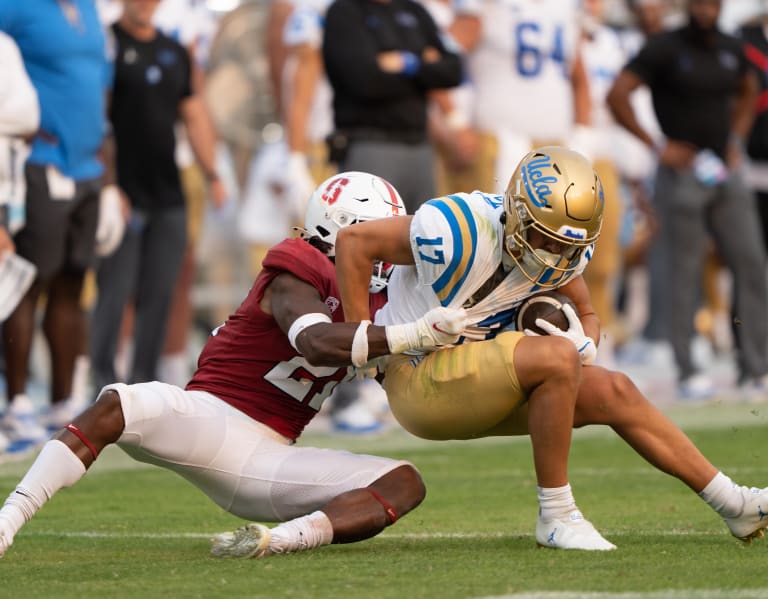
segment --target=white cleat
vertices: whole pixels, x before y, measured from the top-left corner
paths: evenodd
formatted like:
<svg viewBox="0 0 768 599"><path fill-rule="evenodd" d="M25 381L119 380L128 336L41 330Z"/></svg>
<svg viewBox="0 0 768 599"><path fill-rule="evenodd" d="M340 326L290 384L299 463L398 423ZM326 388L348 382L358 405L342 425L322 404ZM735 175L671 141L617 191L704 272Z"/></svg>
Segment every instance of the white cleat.
<svg viewBox="0 0 768 599"><path fill-rule="evenodd" d="M763 537L768 526L768 487L763 489L744 487L739 488L744 502L739 515L732 517L724 517L723 519L733 535L745 543L750 543L752 539Z"/></svg>
<svg viewBox="0 0 768 599"><path fill-rule="evenodd" d="M269 548L271 533L269 527L256 523L249 523L232 532L218 534L211 538L211 554L217 557L232 558L260 558L270 554Z"/></svg>
<svg viewBox="0 0 768 599"><path fill-rule="evenodd" d="M603 538L590 522L584 518L580 511L575 510L560 520L555 518L546 520L539 517L536 529L536 536L537 544L542 547L561 549L572 549L594 551L604 551L617 549L615 545Z"/></svg>

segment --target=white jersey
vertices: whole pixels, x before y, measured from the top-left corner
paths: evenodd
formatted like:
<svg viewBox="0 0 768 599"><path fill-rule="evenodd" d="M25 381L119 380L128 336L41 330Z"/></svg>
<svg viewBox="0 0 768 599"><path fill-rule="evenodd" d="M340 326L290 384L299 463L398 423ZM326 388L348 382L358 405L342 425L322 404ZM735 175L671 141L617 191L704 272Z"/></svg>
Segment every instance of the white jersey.
<svg viewBox="0 0 768 599"><path fill-rule="evenodd" d="M578 0L481 0L480 11L482 34L478 46L469 53L467 65L469 77L476 91L475 108L475 125L484 132L503 129L538 140L562 140L567 138L573 123L573 106L570 76L578 42Z"/></svg>
<svg viewBox="0 0 768 599"><path fill-rule="evenodd" d="M294 9L286 23L283 35L283 42L289 49L307 44L319 53L322 42L324 15L331 0L298 0L294 5ZM307 122L307 139L311 142L322 142L333 129L332 90L324 72L316 84ZM283 81L286 103L290 103L293 93L293 85L296 66L296 56L288 56L284 68ZM286 106L286 115L289 107Z"/></svg>
<svg viewBox="0 0 768 599"><path fill-rule="evenodd" d="M620 128L616 123L606 103L607 94L626 61L623 45L616 31L604 25L598 25L591 36L585 39L582 44L582 55L589 82L591 114L591 122L595 135L595 146L593 150L593 157L614 160L619 153Z"/></svg>
<svg viewBox="0 0 768 599"><path fill-rule="evenodd" d="M26 186L23 168L29 152L29 146L19 136L33 134L39 126L40 112L37 93L25 69L21 54L13 38L0 31L0 71L3 75L3 84L0 88L0 205L7 206L8 230L13 234L23 226Z"/></svg>
<svg viewBox="0 0 768 599"><path fill-rule="evenodd" d="M532 283L516 266L503 275L502 264L503 229L501 218L503 212L502 197L475 191L471 193L460 193L431 200L420 207L415 214L410 229L411 246L416 262L413 266L396 266L388 285L388 303L376 314L376 325L400 324L416 320L434 307L466 308L470 323L465 336L474 340L489 339L512 324L516 308L527 296L542 290L539 285ZM495 276L499 276L499 282L482 298L473 297L484 284ZM591 250L584 253L579 266L562 284L582 273L591 255Z"/></svg>

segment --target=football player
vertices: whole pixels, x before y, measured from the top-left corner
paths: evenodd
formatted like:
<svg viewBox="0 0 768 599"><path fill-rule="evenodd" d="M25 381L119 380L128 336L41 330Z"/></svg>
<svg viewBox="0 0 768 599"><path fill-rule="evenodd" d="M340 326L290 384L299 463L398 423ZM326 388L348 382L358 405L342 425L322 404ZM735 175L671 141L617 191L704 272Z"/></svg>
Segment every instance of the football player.
<svg viewBox="0 0 768 599"><path fill-rule="evenodd" d="M347 320L360 322L368 313L368 274L375 259L397 264L389 282L389 302L376 314L376 324L392 326L413 321L439 306L466 309L468 324L459 342L453 346L388 357L384 381L392 412L405 429L426 439L467 439L497 435L530 434L538 486L539 514L535 538L541 546L569 549L596 550L614 549L579 512L568 482L567 463L572 428L592 424L609 425L648 462L683 481L723 517L734 536L746 541L762 534L768 522L761 507L768 505L768 490L737 486L708 462L681 430L644 398L627 376L592 365L601 329L582 276L600 232L604 200L601 184L589 161L573 150L557 147L541 147L527 154L518 165L502 197L479 192L459 193L427 201L413 216L363 223L338 232L335 263ZM535 322L550 334L540 337L506 330L521 300L544 288L556 288L575 302L576 310L565 308L571 326L565 332L540 319Z"/></svg>
<svg viewBox="0 0 768 599"><path fill-rule="evenodd" d="M364 340L358 333L358 323L345 323L332 260L337 231L357 221L405 215L405 207L397 191L385 180L367 173L347 172L323 181L309 200L303 238L283 241L266 254L264 267L243 303L229 319L214 331L202 351L196 373L184 389L164 383L115 384L104 386L96 402L48 441L27 473L0 510L0 557L9 547L18 531L54 493L77 482L107 444L116 443L135 459L173 470L196 486L220 507L242 518L284 522L271 530L259 523L214 538L215 555L256 557L309 549L325 544L357 541L373 536L416 507L424 499L425 488L416 468L408 462L332 450L293 446L295 441L337 384L356 375L348 365L362 355L379 356L389 353L389 337L408 338L396 347L415 349L455 342L464 326L465 312L440 307L412 324L391 328L371 327ZM368 286L379 292L386 284L387 268L377 268ZM366 320L385 302L385 294L373 294Z"/></svg>

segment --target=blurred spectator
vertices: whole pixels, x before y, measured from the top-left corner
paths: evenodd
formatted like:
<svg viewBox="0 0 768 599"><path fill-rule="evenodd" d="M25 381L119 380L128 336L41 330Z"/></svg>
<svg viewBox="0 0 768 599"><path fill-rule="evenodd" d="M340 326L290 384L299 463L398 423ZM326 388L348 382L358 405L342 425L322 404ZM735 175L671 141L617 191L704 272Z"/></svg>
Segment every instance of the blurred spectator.
<svg viewBox="0 0 768 599"><path fill-rule="evenodd" d="M0 68L5 82L0 92L0 321L4 320L15 307L34 279L34 265L15 255L15 247L12 236L23 224L26 186L24 180L24 163L29 153L28 146L22 137L34 135L40 124L40 110L36 91L27 73L19 50L13 39L0 31ZM0 429L0 452L5 451L10 443L8 438Z"/></svg>
<svg viewBox="0 0 768 599"><path fill-rule="evenodd" d="M27 145L22 137L34 134L39 126L40 112L36 91L24 67L23 61L17 46L13 39L0 31L0 69L6 82L0 90L0 257L7 252L16 251L11 236L23 223L24 197L26 189L23 172L23 165L29 153Z"/></svg>
<svg viewBox="0 0 768 599"><path fill-rule="evenodd" d="M622 238L624 262L622 291L623 325L627 338L640 334L633 342L640 342L643 359L647 357L647 343L666 343L663 325L664 302L660 295L659 276L649 276L648 271L655 267L650 258L649 251L656 226L656 221L651 202L653 182L657 166L656 152L624 128L619 131L621 142L621 150L616 157L627 199L625 216L622 228ZM625 55L631 58L642 48L648 36L662 32L665 27L664 20L668 6L661 0L630 0L629 4L633 15L634 26L620 32ZM654 140L660 141L663 137L656 118L649 89L644 85L632 91L630 100L638 121Z"/></svg>
<svg viewBox="0 0 768 599"><path fill-rule="evenodd" d="M47 293L43 330L50 349L51 367L50 397L53 409L59 408L71 398L75 359L87 337L86 316L79 303L85 273L93 261L103 167L98 156L105 132L104 102L111 75L103 34L93 0L29 0L24 2L0 0L0 28L16 40L39 98L41 113L40 129L32 141L31 153L26 164L26 225L14 237L17 253L37 266L37 278L3 326L7 392L10 406L2 420L3 430L19 447L44 440L48 436L37 420L35 407L26 394L29 360L35 326L37 303L43 292Z"/></svg>
<svg viewBox="0 0 768 599"><path fill-rule="evenodd" d="M189 334L193 327L192 287L197 268L196 253L203 230L206 213L206 202L210 197L215 208L220 208L225 198L210 195L214 191L196 161L184 128L177 126L176 160L180 171L182 188L187 208L187 245L175 286L169 314L163 351L158 366L158 380L178 385L184 385L193 371L193 364L188 356L188 347ZM206 6L204 0L162 0L153 17L153 23L159 30L184 46L191 56L193 94L201 95L205 86L207 61L211 43L217 28L216 18ZM208 117L212 122L207 126L213 134L212 143L216 143L215 130L207 105L203 101L204 109L199 118ZM229 283L228 270L220 269L221 279Z"/></svg>
<svg viewBox="0 0 768 599"><path fill-rule="evenodd" d="M760 94L757 100L756 117L748 138L746 148L749 159L747 171L747 181L756 194L756 198L765 247L768 249L768 28L768 12L765 12L761 17L741 28L740 37L745 41L747 57L760 85Z"/></svg>
<svg viewBox="0 0 768 599"><path fill-rule="evenodd" d="M480 138L471 121L474 88L464 68L464 74L462 82L459 86L448 89L433 90L430 94L429 129L437 154L437 196L447 195L458 189L465 190L473 190L477 188L474 170L472 166L478 158L480 150ZM421 0L421 4L427 9L438 27L442 35L453 41L457 49L463 49L456 39L462 39L465 22L457 20L459 14L476 15L477 3L452 0Z"/></svg>
<svg viewBox="0 0 768 599"><path fill-rule="evenodd" d="M442 42L436 25L424 7L410 0L336 0L327 10L323 41L323 56L326 70L332 88L335 130L330 139L330 158L341 170L372 172L389 180L400 193L410 214L422 203L435 195L434 152L427 135L427 103L429 90L456 86L461 82L462 70L460 56Z"/></svg>
<svg viewBox="0 0 768 599"><path fill-rule="evenodd" d="M123 311L132 296L135 303L134 348L128 380L133 383L157 379L157 367L165 336L169 306L187 243L187 213L175 156L175 123L183 120L192 147L210 185L214 201L222 202L225 194L214 163L215 136L201 99L192 89L192 66L188 52L183 46L158 31L151 20L160 0L125 0L122 17L112 28L115 44L115 80L109 113L115 137L117 181L130 206L130 216L125 236L116 251L101 262L97 271L98 297L93 316L91 357L96 388L116 379L114 365Z"/></svg>
<svg viewBox="0 0 768 599"><path fill-rule="evenodd" d="M606 94L625 62L624 51L617 32L605 24L605 0L584 0L581 26L583 63L587 74L590 97L590 117L593 139L591 147L594 168L602 183L606 199L600 235L589 267L583 275L589 288L593 306L600 320L602 337L598 351L597 360L599 364L610 368L614 366L614 350L616 339L620 335L617 313L617 292L622 266L620 243L621 222L623 217L624 201L620 184L617 157L621 150L619 134L620 127L616 124L605 102Z"/></svg>
<svg viewBox="0 0 768 599"><path fill-rule="evenodd" d="M768 323L765 318L768 297L766 277L766 255L760 236L756 206L741 174L742 146L752 121L756 86L740 41L721 32L716 25L721 6L720 0L687 0L688 23L681 28L652 37L619 75L607 99L618 121L650 147L658 148L659 166L653 194L660 228L658 241L666 267L662 286L668 311L667 336L672 345L678 369L680 396L697 398L708 397L714 392L714 382L693 363L690 346L694 330L694 317L705 252L710 232L733 275L739 380L747 392L768 388ZM656 113L666 139L659 147L637 120L629 100L630 93L644 83L651 89Z"/></svg>
<svg viewBox="0 0 768 599"><path fill-rule="evenodd" d="M590 102L588 82L580 48L579 0L517 0L510 2L479 0L472 10L463 9L450 29L466 53L467 72L473 88L471 123L480 133L481 147L478 158L471 167L475 174L461 173L461 179L448 184L456 189L480 189L502 193L519 160L534 146L569 143L591 158Z"/></svg>

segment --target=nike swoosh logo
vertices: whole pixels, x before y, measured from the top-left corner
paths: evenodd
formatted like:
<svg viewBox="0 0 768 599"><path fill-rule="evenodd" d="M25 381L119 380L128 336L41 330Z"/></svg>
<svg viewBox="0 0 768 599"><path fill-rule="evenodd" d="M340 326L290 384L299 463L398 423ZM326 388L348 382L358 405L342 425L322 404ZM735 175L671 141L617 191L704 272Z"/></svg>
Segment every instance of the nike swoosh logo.
<svg viewBox="0 0 768 599"><path fill-rule="evenodd" d="M452 334L446 331L445 331L438 327L436 323L433 323L432 325L433 329L440 333L447 335L451 335Z"/></svg>

